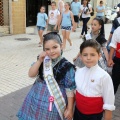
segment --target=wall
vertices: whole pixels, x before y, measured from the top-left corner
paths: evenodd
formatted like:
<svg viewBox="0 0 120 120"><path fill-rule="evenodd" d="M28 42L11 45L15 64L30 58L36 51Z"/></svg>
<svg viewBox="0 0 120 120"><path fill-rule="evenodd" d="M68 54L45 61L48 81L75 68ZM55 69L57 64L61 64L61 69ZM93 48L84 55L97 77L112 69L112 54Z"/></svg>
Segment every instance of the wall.
<svg viewBox="0 0 120 120"><path fill-rule="evenodd" d="M12 14L11 17L12 15L11 20L11 33L14 34L19 34L27 32L26 31L26 0L18 0L16 1L12 1L11 4L12 4L11 13Z"/></svg>
<svg viewBox="0 0 120 120"><path fill-rule="evenodd" d="M120 3L120 0L106 0L107 6L112 7L112 8L119 3Z"/></svg>

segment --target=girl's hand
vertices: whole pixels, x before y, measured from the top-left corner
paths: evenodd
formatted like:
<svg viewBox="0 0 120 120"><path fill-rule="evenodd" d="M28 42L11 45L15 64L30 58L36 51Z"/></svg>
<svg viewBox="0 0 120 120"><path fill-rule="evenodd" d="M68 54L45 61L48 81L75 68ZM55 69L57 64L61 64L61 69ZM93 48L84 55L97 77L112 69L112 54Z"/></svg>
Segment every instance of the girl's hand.
<svg viewBox="0 0 120 120"><path fill-rule="evenodd" d="M70 110L66 108L65 112L64 113L64 117L68 120L72 120L73 116L73 110Z"/></svg>
<svg viewBox="0 0 120 120"><path fill-rule="evenodd" d="M73 63L78 57L77 55L74 59L73 57Z"/></svg>
<svg viewBox="0 0 120 120"><path fill-rule="evenodd" d="M45 54L47 53L43 51L40 55L38 60L41 62L43 62L44 59L47 54Z"/></svg>
<svg viewBox="0 0 120 120"><path fill-rule="evenodd" d="M85 13L88 15L91 13L89 12Z"/></svg>
<svg viewBox="0 0 120 120"><path fill-rule="evenodd" d="M73 31L74 33L75 29L72 25L72 33Z"/></svg>
<svg viewBox="0 0 120 120"><path fill-rule="evenodd" d="M58 30L60 30L60 26L58 26Z"/></svg>

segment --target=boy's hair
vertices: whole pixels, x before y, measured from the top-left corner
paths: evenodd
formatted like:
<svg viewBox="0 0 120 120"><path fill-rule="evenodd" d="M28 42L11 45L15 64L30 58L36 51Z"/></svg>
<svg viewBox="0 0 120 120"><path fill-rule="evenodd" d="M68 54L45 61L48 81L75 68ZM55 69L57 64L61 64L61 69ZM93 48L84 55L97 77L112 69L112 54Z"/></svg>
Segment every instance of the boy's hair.
<svg viewBox="0 0 120 120"><path fill-rule="evenodd" d="M52 0L51 5L54 4L56 7L56 3L57 2L53 1Z"/></svg>
<svg viewBox="0 0 120 120"><path fill-rule="evenodd" d="M100 34L105 36L104 26L104 22L103 19L97 17L92 20L94 20L98 21L99 25L101 25Z"/></svg>
<svg viewBox="0 0 120 120"><path fill-rule="evenodd" d="M99 44L99 43L92 39L90 40L84 41L80 46L80 52L81 54L86 47L91 47L95 49L98 54L100 53L101 49L100 45Z"/></svg>

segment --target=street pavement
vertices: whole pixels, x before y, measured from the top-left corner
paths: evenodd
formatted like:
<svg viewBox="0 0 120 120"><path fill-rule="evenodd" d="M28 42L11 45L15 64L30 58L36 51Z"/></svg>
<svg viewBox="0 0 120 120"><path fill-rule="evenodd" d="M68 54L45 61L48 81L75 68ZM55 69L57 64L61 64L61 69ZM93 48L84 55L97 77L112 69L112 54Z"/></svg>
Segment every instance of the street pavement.
<svg viewBox="0 0 120 120"><path fill-rule="evenodd" d="M15 35L0 37L0 120L17 120L16 115L16 114L20 107L25 97L35 80L35 78L29 78L28 75L28 71L32 63L36 61L37 57L38 54L42 51L42 47L38 47L39 38L38 35L34 34L23 34L19 35ZM79 50L79 47L83 40L79 39L81 28L78 28L76 32L73 33L72 31L71 35L71 39L73 43L73 47L71 51L67 42L67 49L63 54L63 56L67 58L68 60L72 62L72 60L77 54ZM116 102L115 100L116 109L113 113L113 119L111 120L120 120L120 86L119 89L116 95ZM105 30L106 38L108 38L111 27L111 24L106 24L105 26Z"/></svg>

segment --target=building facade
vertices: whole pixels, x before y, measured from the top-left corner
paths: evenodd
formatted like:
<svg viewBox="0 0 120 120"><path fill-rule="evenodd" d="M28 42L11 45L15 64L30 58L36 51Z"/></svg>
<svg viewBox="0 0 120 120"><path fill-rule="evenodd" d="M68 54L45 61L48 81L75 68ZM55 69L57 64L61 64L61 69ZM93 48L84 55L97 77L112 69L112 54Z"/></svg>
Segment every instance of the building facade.
<svg viewBox="0 0 120 120"><path fill-rule="evenodd" d="M37 18L37 14L39 11L40 6L42 5L46 6L46 13L48 13L48 11L50 8L50 3L52 0L0 0L0 35L1 33L4 34L19 34L26 33L26 27L29 26L35 26ZM91 3L94 8L96 8L96 6L99 2L101 0L91 0ZM73 0L63 0L66 2L70 2ZM107 0L103 0L104 2L105 4ZM109 4L110 2L110 1L112 2L113 0L109 0ZM54 1L58 2L58 0L54 0ZM79 0L80 2L82 1L80 0Z"/></svg>

